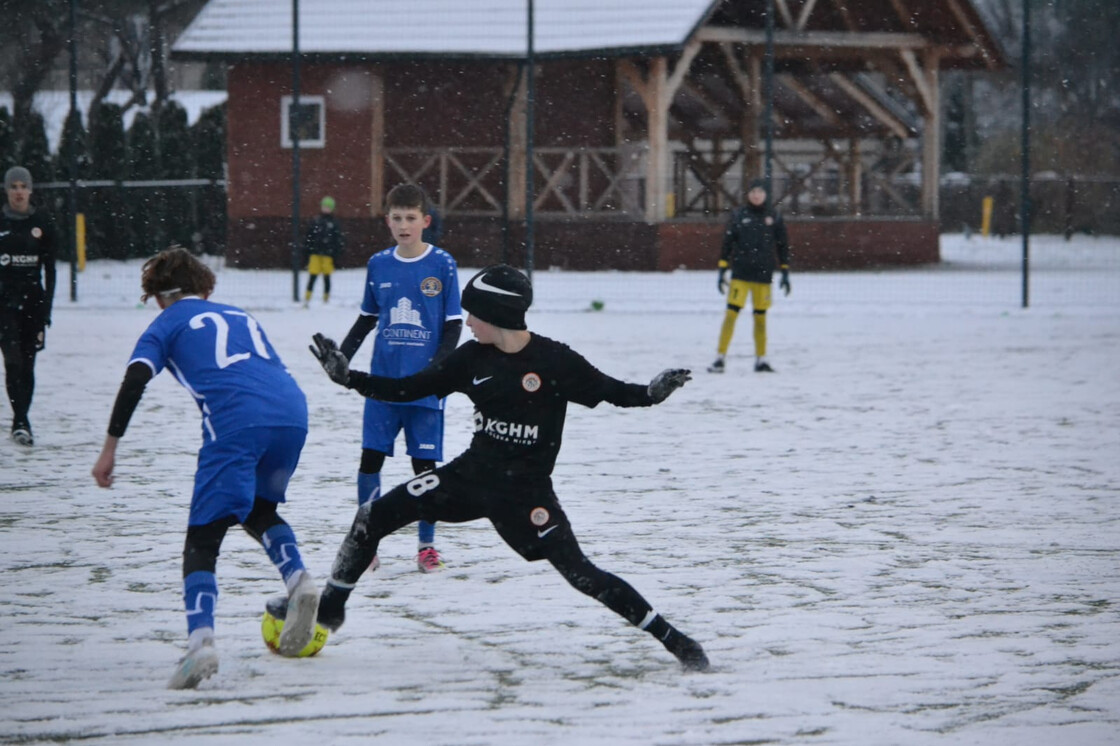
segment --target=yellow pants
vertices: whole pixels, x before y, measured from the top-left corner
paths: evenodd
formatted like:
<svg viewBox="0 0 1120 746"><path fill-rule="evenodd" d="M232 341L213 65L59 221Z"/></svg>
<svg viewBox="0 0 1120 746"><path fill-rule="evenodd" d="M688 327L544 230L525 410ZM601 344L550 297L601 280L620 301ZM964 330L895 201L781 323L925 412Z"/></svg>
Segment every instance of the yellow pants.
<svg viewBox="0 0 1120 746"><path fill-rule="evenodd" d="M753 318L753 335L756 357L765 357L767 344L766 327L766 313L772 302L771 287L770 283L759 283L732 279L728 293L728 306L720 333L717 351L720 356L727 354L739 313L746 304L749 297L752 302Z"/></svg>

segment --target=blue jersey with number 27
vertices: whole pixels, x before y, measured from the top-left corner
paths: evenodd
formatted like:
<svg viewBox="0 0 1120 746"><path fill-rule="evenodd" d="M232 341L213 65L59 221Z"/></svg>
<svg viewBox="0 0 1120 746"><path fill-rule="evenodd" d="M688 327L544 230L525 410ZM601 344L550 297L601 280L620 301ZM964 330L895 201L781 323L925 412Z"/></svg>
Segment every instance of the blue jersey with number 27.
<svg viewBox="0 0 1120 746"><path fill-rule="evenodd" d="M305 396L282 362L254 317L239 308L187 296L164 309L137 341L129 363L142 362L151 367L155 376L167 367L194 398L201 411L204 443L213 441L240 429L263 426L292 426L307 429L308 417Z"/></svg>

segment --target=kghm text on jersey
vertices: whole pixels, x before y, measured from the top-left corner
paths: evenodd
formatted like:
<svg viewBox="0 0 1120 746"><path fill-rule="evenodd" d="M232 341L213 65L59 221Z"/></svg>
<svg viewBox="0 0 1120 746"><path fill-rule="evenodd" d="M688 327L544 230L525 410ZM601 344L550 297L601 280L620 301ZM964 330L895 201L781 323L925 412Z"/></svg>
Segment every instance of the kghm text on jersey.
<svg viewBox="0 0 1120 746"><path fill-rule="evenodd" d="M481 413L476 411L474 417L476 432L484 432L489 436L497 440L523 445L531 445L537 442L539 435L539 426L520 423L512 423L500 420L484 417Z"/></svg>

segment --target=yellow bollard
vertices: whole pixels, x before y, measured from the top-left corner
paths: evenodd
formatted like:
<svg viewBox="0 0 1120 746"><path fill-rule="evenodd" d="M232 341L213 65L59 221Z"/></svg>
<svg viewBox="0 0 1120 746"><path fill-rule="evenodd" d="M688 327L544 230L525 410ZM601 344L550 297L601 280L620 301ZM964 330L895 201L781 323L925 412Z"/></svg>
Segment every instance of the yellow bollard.
<svg viewBox="0 0 1120 746"><path fill-rule="evenodd" d="M85 217L83 213L77 213L75 216L75 230L77 258L77 268L79 272L84 271L86 263L86 230Z"/></svg>
<svg viewBox="0 0 1120 746"><path fill-rule="evenodd" d="M985 196L982 200L982 212L981 235L984 237L988 237L990 233L994 199L990 196Z"/></svg>

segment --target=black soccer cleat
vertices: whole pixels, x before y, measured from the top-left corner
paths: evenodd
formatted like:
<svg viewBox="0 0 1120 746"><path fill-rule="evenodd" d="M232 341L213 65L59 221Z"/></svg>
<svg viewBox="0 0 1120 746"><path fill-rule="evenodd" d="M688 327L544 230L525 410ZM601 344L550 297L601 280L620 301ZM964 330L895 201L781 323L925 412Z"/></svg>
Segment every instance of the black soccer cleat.
<svg viewBox="0 0 1120 746"><path fill-rule="evenodd" d="M770 366L768 362L763 361L755 364L754 369L755 372L774 372L774 369Z"/></svg>
<svg viewBox="0 0 1120 746"><path fill-rule="evenodd" d="M329 586L321 594L316 622L332 632L337 631L345 621L345 610L343 605L336 602L332 604L329 598ZM289 599L287 596L276 596L266 601L266 612L280 620L286 619Z"/></svg>
<svg viewBox="0 0 1120 746"><path fill-rule="evenodd" d="M705 671L709 669L710 663L701 645L686 635L677 632L664 641L665 646L680 662L685 669L691 671Z"/></svg>
<svg viewBox="0 0 1120 746"><path fill-rule="evenodd" d="M30 425L25 422L14 424L11 431L11 437L13 441L22 446L30 447L34 445L34 441Z"/></svg>

